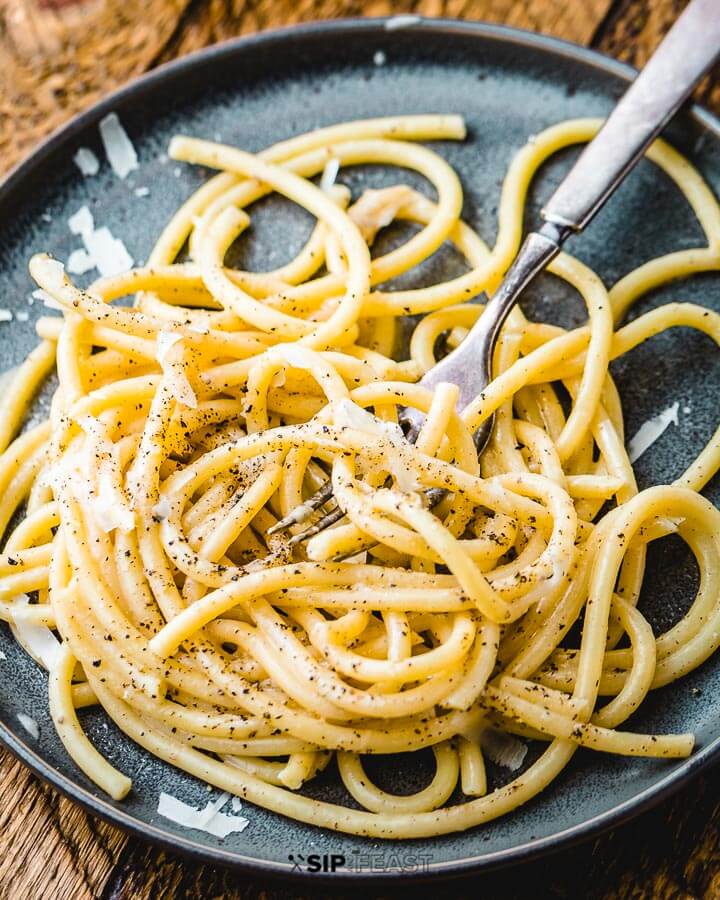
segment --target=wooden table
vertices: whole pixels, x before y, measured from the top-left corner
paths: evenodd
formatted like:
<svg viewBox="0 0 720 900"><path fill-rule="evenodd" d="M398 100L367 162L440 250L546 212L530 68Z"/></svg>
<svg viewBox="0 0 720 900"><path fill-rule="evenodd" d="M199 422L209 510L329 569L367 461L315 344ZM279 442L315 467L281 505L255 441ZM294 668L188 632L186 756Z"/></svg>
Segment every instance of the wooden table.
<svg viewBox="0 0 720 900"><path fill-rule="evenodd" d="M0 171L13 165L46 133L114 87L164 61L220 40L266 28L302 21L348 15L383 15L402 12L488 20L557 35L641 66L685 4L682 0L404 0L400 2L349 0L0 0ZM9 755L0 750L0 899L111 900L150 898L281 898L301 896L294 889L256 883L231 873L182 861L127 837L122 832L91 817L41 783ZM513 898L720 898L720 770L700 779L678 797L600 839L529 866L456 885L451 893L462 897ZM720 113L720 79L708 78L698 91L699 98ZM307 896L322 896L320 891L306 891Z"/></svg>

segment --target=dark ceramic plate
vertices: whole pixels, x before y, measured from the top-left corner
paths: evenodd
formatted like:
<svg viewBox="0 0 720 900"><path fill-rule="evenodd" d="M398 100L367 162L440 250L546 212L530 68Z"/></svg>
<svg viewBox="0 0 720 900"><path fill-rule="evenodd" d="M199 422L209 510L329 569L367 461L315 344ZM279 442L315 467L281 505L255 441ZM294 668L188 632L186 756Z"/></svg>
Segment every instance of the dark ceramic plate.
<svg viewBox="0 0 720 900"><path fill-rule="evenodd" d="M31 285L26 262L35 251L48 250L63 260L76 244L66 219L84 204L126 244L135 261L146 259L153 238L179 204L202 180L205 173L167 161L163 153L175 132L220 138L252 150L315 127L353 118L415 112L455 112L465 115L471 133L466 143L438 147L461 174L466 193L465 217L488 241L494 238L500 184L512 155L534 132L569 117L606 114L628 83L632 70L583 49L521 32L481 25L426 21L389 31L381 20L316 25L267 34L216 47L156 71L77 118L27 159L0 188L0 281L3 306L30 312L30 322L0 323L2 369L18 364L35 343L33 320L44 310L26 304ZM92 740L135 784L130 797L120 804L107 799L75 768L55 735L48 713L45 675L16 646L6 626L0 630L0 735L7 746L38 774L91 811L147 839L204 859L260 873L281 875L307 871L310 855L339 854L345 858L333 878L457 874L528 859L619 823L679 788L720 753L720 656L672 687L652 694L630 725L638 731L694 731L699 747L690 760L673 762L618 758L580 751L567 771L539 798L507 817L468 832L435 839L391 844L322 831L245 804L251 826L224 841L174 825L156 814L161 789L201 806L208 795L204 784L145 753L117 731L101 711L81 713ZM681 404L680 426L669 429L636 466L641 486L672 480L698 452L715 427L720 356L708 339L684 329L658 336L613 368L625 401L628 433L676 399ZM646 259L703 241L688 206L662 174L643 161L585 235L572 242L571 251L590 263L609 285ZM687 608L697 575L683 547L669 539L653 545L642 607L657 629L666 629ZM247 265L273 267L299 246L312 223L282 200L260 203L251 238L241 250ZM98 176L83 179L71 160L79 145L99 149L97 122L108 111L117 109L139 152L141 168L122 182L104 164ZM675 123L668 137L720 188L720 125L708 115L695 109ZM581 305L557 281L545 276L523 301L531 315L569 324L583 320ZM663 289L640 301L639 311L676 297L720 308L720 278L705 275ZM419 786L430 773L429 759L418 753L399 775L376 759L371 770L391 790ZM531 193L528 220L536 222L539 205L559 180L573 154L567 152L546 167ZM309 788L313 796L343 800L336 776L331 772ZM459 262L442 252L425 269L427 279L452 274ZM383 173L370 167L347 174L353 188L382 182ZM32 740L17 721L22 711L40 722L40 739ZM137 198L133 188L149 186L149 197ZM707 493L718 500L718 482Z"/></svg>

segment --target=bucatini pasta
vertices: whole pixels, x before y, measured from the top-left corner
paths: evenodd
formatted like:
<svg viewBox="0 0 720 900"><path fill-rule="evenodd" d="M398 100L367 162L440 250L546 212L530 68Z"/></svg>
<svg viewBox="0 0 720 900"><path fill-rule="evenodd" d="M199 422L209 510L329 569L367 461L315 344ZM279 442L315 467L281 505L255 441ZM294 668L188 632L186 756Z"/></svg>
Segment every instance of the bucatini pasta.
<svg viewBox="0 0 720 900"><path fill-rule="evenodd" d="M43 254L30 260L31 275L65 314L37 322L41 343L18 370L0 417L0 521L8 536L0 560L0 614L49 674L49 705L58 734L77 765L115 800L127 795L132 782L107 762L85 736L76 710L98 703L129 737L152 753L215 786L285 815L324 827L381 838L421 837L466 829L512 811L554 781L580 745L601 752L654 757L686 757L694 746L690 734L646 735L619 729L649 693L706 661L720 642L720 513L699 493L720 465L720 431L675 483L638 492L624 443L622 408L608 363L658 332L676 326L695 327L720 342L720 316L693 304L670 303L620 326L629 306L652 287L720 265L720 207L698 172L661 140L648 153L688 200L706 236L707 245L650 260L607 291L599 277L577 259L562 253L549 270L577 290L588 308L587 325L568 331L512 313L498 344L493 382L467 409L456 411L457 388L447 383L432 393L415 383L436 361L437 347L455 347L482 313L482 293L492 293L519 248L527 188L541 163L558 150L593 138L601 123L588 118L548 127L517 154L506 175L492 249L461 219L462 189L454 169L420 141L464 139L460 117L429 115L351 122L292 138L257 155L203 140L177 136L169 148L173 159L220 170L182 206L160 236L146 265L78 290L58 262ZM296 258L270 273L233 270L224 262L228 249L250 224L253 202L274 191L313 214L317 225ZM637 606L648 543L671 532L685 540L701 570L698 594L682 621L657 638ZM402 754L432 747L437 773L420 793L393 796L371 782L363 766L363 754ZM298 546L267 530L317 489L329 473L344 520ZM393 290L384 285L451 242L469 263L466 275L424 288ZM546 743L539 758L502 787L488 791L484 760L491 751L507 760L527 738ZM334 175L363 162L394 168L398 183L354 198ZM332 761L355 804L338 805L310 799L299 789ZM48 422L20 431L33 396L55 365L59 379ZM370 257L376 233L396 219L416 223L411 237L387 254ZM405 442L396 417L403 404L428 414L416 445ZM497 420L491 444L478 461L472 433L493 412ZM418 314L406 358L398 358L398 321ZM432 184L434 200L403 183L408 168ZM432 510L423 498L429 488L445 488L446 498ZM563 646L565 634L580 620L580 646ZM571 398L570 410L560 402L559 383ZM135 296L132 307L110 302Z"/></svg>

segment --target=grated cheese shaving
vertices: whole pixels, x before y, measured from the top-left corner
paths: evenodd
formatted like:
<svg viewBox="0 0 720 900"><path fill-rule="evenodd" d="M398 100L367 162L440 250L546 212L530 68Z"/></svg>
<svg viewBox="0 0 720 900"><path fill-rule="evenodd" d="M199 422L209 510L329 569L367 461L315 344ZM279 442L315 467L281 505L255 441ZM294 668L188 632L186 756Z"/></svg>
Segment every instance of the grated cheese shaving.
<svg viewBox="0 0 720 900"><path fill-rule="evenodd" d="M102 276L112 276L129 270L133 265L133 261L124 244L119 238L115 238L107 227L102 227L83 240L88 251L95 261L95 265Z"/></svg>
<svg viewBox="0 0 720 900"><path fill-rule="evenodd" d="M75 471L70 477L76 485L80 474L81 489L88 492L87 501L94 521L101 531L108 533L116 529L126 533L134 529L135 523L133 513L118 483L120 476L120 464L118 448L110 438L106 426L98 419L90 415L86 415L77 420L87 437L87 455L90 461L94 460L98 461L98 475L95 491L82 479L82 472Z"/></svg>
<svg viewBox="0 0 720 900"><path fill-rule="evenodd" d="M492 762L513 772L520 769L527 755L528 747L516 737L493 729L487 729L483 732L481 740L482 750Z"/></svg>
<svg viewBox="0 0 720 900"><path fill-rule="evenodd" d="M178 332L164 329L159 331L156 340L156 353L157 361L161 364L166 361L168 352L177 343L183 339L183 335Z"/></svg>
<svg viewBox="0 0 720 900"><path fill-rule="evenodd" d="M36 740L39 738L40 731L38 723L31 717L23 713L18 713L17 717L20 723L27 732Z"/></svg>
<svg viewBox="0 0 720 900"><path fill-rule="evenodd" d="M122 179L126 178L129 173L138 168L138 158L134 147L116 113L111 113L100 121L99 128L101 138L107 158L114 172Z"/></svg>
<svg viewBox="0 0 720 900"><path fill-rule="evenodd" d="M68 221L69 230L82 238L85 250L74 250L68 261L68 270L75 274L82 274L96 267L102 276L111 276L126 271L132 267L133 261L121 239L115 238L107 227L95 228L93 216L87 206L82 206Z"/></svg>
<svg viewBox="0 0 720 900"><path fill-rule="evenodd" d="M229 834L242 832L250 822L247 818L237 815L228 815L220 811L230 798L229 794L223 794L214 802L208 802L203 809L198 809L165 792L160 792L157 813L183 827L203 831L224 840ZM237 798L233 798L232 810L237 812L242 808Z"/></svg>
<svg viewBox="0 0 720 900"><path fill-rule="evenodd" d="M411 14L406 14L402 15L395 15L386 20L384 26L385 30L390 31L396 30L411 26L419 23L423 20L420 16Z"/></svg>
<svg viewBox="0 0 720 900"><path fill-rule="evenodd" d="M216 800L208 803L200 815L200 821L205 824L214 818L215 814L219 812L226 803L230 800L230 796L229 792L222 792ZM207 784L207 790L211 791L211 786Z"/></svg>
<svg viewBox="0 0 720 900"><path fill-rule="evenodd" d="M84 274L95 267L95 262L84 248L78 248L71 252L66 264L67 271L73 274Z"/></svg>
<svg viewBox="0 0 720 900"><path fill-rule="evenodd" d="M29 599L26 594L15 599L18 609L13 611L12 625L21 643L25 645L34 659L49 670L55 666L61 645L53 633L47 626L30 623L23 618L21 610L23 606L29 605Z"/></svg>
<svg viewBox="0 0 720 900"><path fill-rule="evenodd" d="M94 219L87 205L84 205L74 214L68 219L68 227L73 234L83 236L85 233L94 231Z"/></svg>
<svg viewBox="0 0 720 900"><path fill-rule="evenodd" d="M654 417L644 423L628 444L628 454L632 464L645 453L650 446L658 440L671 424L678 425L678 418L679 402L676 401L672 406L667 408Z"/></svg>
<svg viewBox="0 0 720 900"><path fill-rule="evenodd" d="M407 451L408 445L401 428L395 423L382 420L367 411L348 398L344 398L333 403L333 419L336 426L350 428L387 439L394 445L396 453L388 455L385 464L393 476L400 490L407 493L417 492L419 484L412 474L411 460Z"/></svg>
<svg viewBox="0 0 720 900"><path fill-rule="evenodd" d="M334 185L339 171L340 165L339 159L336 157L331 157L326 164L323 171L320 182L320 189L327 193Z"/></svg>
<svg viewBox="0 0 720 900"><path fill-rule="evenodd" d="M135 526L134 515L122 499L118 495L118 491L108 471L105 469L100 472L98 479L98 491L92 501L92 513L97 524L105 534L117 529L124 533L132 531Z"/></svg>
<svg viewBox="0 0 720 900"><path fill-rule="evenodd" d="M380 230L391 224L402 207L412 200L412 190L403 184L387 188L365 190L360 198L348 211L349 216L356 225L367 242L371 244Z"/></svg>
<svg viewBox="0 0 720 900"><path fill-rule="evenodd" d="M336 426L350 428L379 436L393 441L405 439L402 430L396 423L383 421L348 398L344 398L333 403L333 416Z"/></svg>
<svg viewBox="0 0 720 900"><path fill-rule="evenodd" d="M169 516L170 512L170 504L166 498L162 498L153 508L152 513L156 518L163 520Z"/></svg>
<svg viewBox="0 0 720 900"><path fill-rule="evenodd" d="M99 160L93 151L86 147L80 147L72 159L84 177L93 176L98 173L100 166Z"/></svg>
<svg viewBox="0 0 720 900"><path fill-rule="evenodd" d="M174 346L184 339L180 332L162 329L158 334L156 340L156 357L168 381L168 385L172 394L178 402L190 408L197 408L197 396L179 359L171 360L169 354Z"/></svg>

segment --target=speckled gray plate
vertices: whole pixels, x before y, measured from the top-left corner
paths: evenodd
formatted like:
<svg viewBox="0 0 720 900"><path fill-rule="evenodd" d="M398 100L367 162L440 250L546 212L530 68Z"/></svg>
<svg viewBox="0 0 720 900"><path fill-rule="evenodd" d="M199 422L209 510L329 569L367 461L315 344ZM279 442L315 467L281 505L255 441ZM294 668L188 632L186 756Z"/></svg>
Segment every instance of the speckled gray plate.
<svg viewBox="0 0 720 900"><path fill-rule="evenodd" d="M47 249L63 260L77 244L66 219L84 204L125 243L137 262L145 259L155 236L182 200L202 181L205 173L169 162L163 152L175 132L220 138L252 150L315 127L353 118L415 112L456 112L466 116L470 132L467 142L438 148L461 174L466 193L464 217L488 240L494 239L500 184L513 152L543 127L570 117L605 114L624 89L631 70L582 49L517 31L474 24L426 22L388 31L381 20L323 24L267 34L216 47L156 71L74 120L27 159L0 187L0 306L30 312L30 322L0 323L1 369L17 364L35 343L33 320L44 311L26 303L32 288L26 262L32 253ZM653 694L630 725L636 730L694 731L699 745L691 760L673 762L615 758L583 751L545 793L510 816L468 832L432 840L389 844L322 831L245 804L250 827L224 841L176 826L156 815L158 794L162 789L200 806L208 796L205 785L146 754L116 730L100 711L81 713L91 739L135 783L131 795L121 804L108 800L71 764L53 730L47 708L45 675L15 646L7 627L0 628L0 738L36 773L95 813L143 837L197 857L266 874L306 876L330 853L345 857L333 879L459 874L526 859L617 824L679 787L720 753L720 657L676 685ZM680 426L670 428L636 465L641 486L672 480L695 455L716 426L720 356L707 338L683 329L656 337L613 368L625 402L628 432L676 400L680 405ZM570 250L592 265L609 285L643 261L673 249L697 245L703 237L684 200L652 165L643 162L584 236L572 242ZM688 607L697 573L681 544L669 539L653 545L642 607L657 628L666 629ZM306 216L279 199L259 204L251 238L238 251L246 265L273 267L299 247L311 224ZM79 146L90 146L100 155L97 120L117 109L138 150L141 167L123 182L104 164L96 177L83 178L71 160ZM669 137L697 163L716 188L720 188L720 127L708 114L695 110L674 124ZM566 324L582 321L581 304L556 281L544 276L523 301L530 314ZM671 299L694 300L720 310L720 278L704 275L663 289L640 301L639 312ZM431 771L426 755L418 754L399 768L376 758L369 767L382 784L400 791L422 784ZM532 190L529 221L567 168L570 152L548 164ZM450 252L437 254L424 268L424 280L458 272L459 261ZM344 800L332 769L308 789L313 796ZM355 188L382 182L385 173L369 167L351 171L345 180ZM40 723L40 738L33 741L18 722L17 713L28 713ZM149 187L148 197L135 196L137 187ZM717 482L708 495L718 498Z"/></svg>

